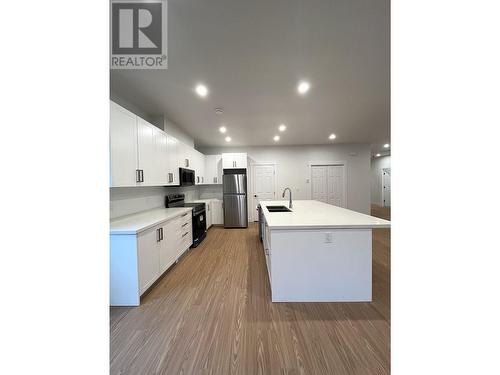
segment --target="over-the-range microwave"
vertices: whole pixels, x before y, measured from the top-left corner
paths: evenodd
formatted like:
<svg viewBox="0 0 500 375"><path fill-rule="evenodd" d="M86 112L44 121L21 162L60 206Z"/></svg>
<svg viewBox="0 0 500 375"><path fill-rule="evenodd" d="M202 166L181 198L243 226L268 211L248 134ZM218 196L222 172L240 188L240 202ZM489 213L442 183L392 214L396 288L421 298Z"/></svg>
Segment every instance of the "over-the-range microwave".
<svg viewBox="0 0 500 375"><path fill-rule="evenodd" d="M179 172L180 176L179 180L180 182L180 186L191 186L195 184L195 171L190 169L183 168L179 168Z"/></svg>

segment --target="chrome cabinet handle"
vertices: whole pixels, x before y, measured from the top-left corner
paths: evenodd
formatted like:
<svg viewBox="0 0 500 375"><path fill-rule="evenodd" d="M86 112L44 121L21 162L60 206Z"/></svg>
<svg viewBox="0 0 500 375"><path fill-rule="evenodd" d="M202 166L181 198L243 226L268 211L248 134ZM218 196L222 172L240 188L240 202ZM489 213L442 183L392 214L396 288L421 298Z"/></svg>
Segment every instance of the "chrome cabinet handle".
<svg viewBox="0 0 500 375"><path fill-rule="evenodd" d="M182 237L184 237L190 232L187 232L183 234Z"/></svg>
<svg viewBox="0 0 500 375"><path fill-rule="evenodd" d="M188 215L188 213L187 213L186 213L181 216L183 217Z"/></svg>
<svg viewBox="0 0 500 375"><path fill-rule="evenodd" d="M160 242L161 241L160 236L160 230L159 227L156 231L157 237L156 235L157 239L156 237L157 242Z"/></svg>
<svg viewBox="0 0 500 375"><path fill-rule="evenodd" d="M163 234L163 228L164 227L160 228L160 236L161 236L160 240L163 240L164 239Z"/></svg>
<svg viewBox="0 0 500 375"><path fill-rule="evenodd" d="M139 171L140 179L139 183L140 182L144 182L144 172L141 168Z"/></svg>
<svg viewBox="0 0 500 375"><path fill-rule="evenodd" d="M136 182L141 182L140 177L140 170L138 169L136 169Z"/></svg>
<svg viewBox="0 0 500 375"><path fill-rule="evenodd" d="M187 223L185 223L181 226L184 227L189 224Z"/></svg>

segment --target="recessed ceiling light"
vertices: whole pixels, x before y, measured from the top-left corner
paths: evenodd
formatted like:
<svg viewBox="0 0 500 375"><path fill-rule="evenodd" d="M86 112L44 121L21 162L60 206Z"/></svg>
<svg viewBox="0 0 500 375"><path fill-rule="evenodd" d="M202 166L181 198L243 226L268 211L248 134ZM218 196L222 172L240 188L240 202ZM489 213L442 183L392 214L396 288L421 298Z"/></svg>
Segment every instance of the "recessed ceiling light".
<svg viewBox="0 0 500 375"><path fill-rule="evenodd" d="M222 134L226 133L227 130L225 126L221 126L219 129L220 133L224 133Z"/></svg>
<svg viewBox="0 0 500 375"><path fill-rule="evenodd" d="M231 141L231 137L227 136L226 135L225 140L226 142L230 142Z"/></svg>
<svg viewBox="0 0 500 375"><path fill-rule="evenodd" d="M381 155L382 154L378 153L374 156L376 157L380 157Z"/></svg>
<svg viewBox="0 0 500 375"><path fill-rule="evenodd" d="M336 135L332 133L332 134L329 135L329 139L332 140L336 138Z"/></svg>
<svg viewBox="0 0 500 375"><path fill-rule="evenodd" d="M284 132L286 129L286 125L282 124L279 126L279 131L282 132Z"/></svg>
<svg viewBox="0 0 500 375"><path fill-rule="evenodd" d="M276 135L273 137L274 142L275 141L276 142L280 140L280 136Z"/></svg>
<svg viewBox="0 0 500 375"><path fill-rule="evenodd" d="M206 86L202 84L198 84L195 89L196 93L201 97L206 97L208 94L208 90Z"/></svg>
<svg viewBox="0 0 500 375"><path fill-rule="evenodd" d="M384 148L388 148L391 146L387 143L383 145Z"/></svg>
<svg viewBox="0 0 500 375"><path fill-rule="evenodd" d="M309 91L310 87L310 86L309 82L305 81L300 81L297 87L297 91L301 94L305 94Z"/></svg>

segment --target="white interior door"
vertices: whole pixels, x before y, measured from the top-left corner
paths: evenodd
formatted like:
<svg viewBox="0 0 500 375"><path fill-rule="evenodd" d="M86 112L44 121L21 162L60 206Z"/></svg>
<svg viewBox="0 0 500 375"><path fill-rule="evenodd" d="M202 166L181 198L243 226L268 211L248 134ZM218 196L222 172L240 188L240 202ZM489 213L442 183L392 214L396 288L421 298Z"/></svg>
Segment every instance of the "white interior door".
<svg viewBox="0 0 500 375"><path fill-rule="evenodd" d="M345 165L311 165L312 187L312 199L341 207L346 207L345 190Z"/></svg>
<svg viewBox="0 0 500 375"><path fill-rule="evenodd" d="M340 207L346 207L345 203L344 184L344 165L333 165L328 167L328 203Z"/></svg>
<svg viewBox="0 0 500 375"><path fill-rule="evenodd" d="M258 221L258 216L257 207L260 201L274 200L276 196L275 175L275 165L253 165L252 169L253 173L252 179L253 181L253 200L252 221Z"/></svg>
<svg viewBox="0 0 500 375"><path fill-rule="evenodd" d="M390 180L391 170L390 168L384 168L382 171L382 182L383 206L386 207L390 207L391 205L391 184Z"/></svg>
<svg viewBox="0 0 500 375"><path fill-rule="evenodd" d="M328 191L327 176L328 166L312 166L312 199L327 203L328 203Z"/></svg>

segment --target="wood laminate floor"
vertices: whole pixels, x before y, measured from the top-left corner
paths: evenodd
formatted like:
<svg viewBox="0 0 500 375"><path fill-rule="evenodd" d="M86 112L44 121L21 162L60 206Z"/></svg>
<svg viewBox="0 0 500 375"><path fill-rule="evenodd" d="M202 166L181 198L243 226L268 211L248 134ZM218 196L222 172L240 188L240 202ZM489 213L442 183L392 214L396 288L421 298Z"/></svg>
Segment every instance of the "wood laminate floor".
<svg viewBox="0 0 500 375"><path fill-rule="evenodd" d="M389 374L390 367L390 231L385 229L373 230L373 303L271 303L269 286L264 256L258 237L258 226L252 223L248 229L235 229L211 228L205 241L197 248L189 251L143 300L141 306L133 308L111 308L110 331L110 374L253 374Z"/></svg>

